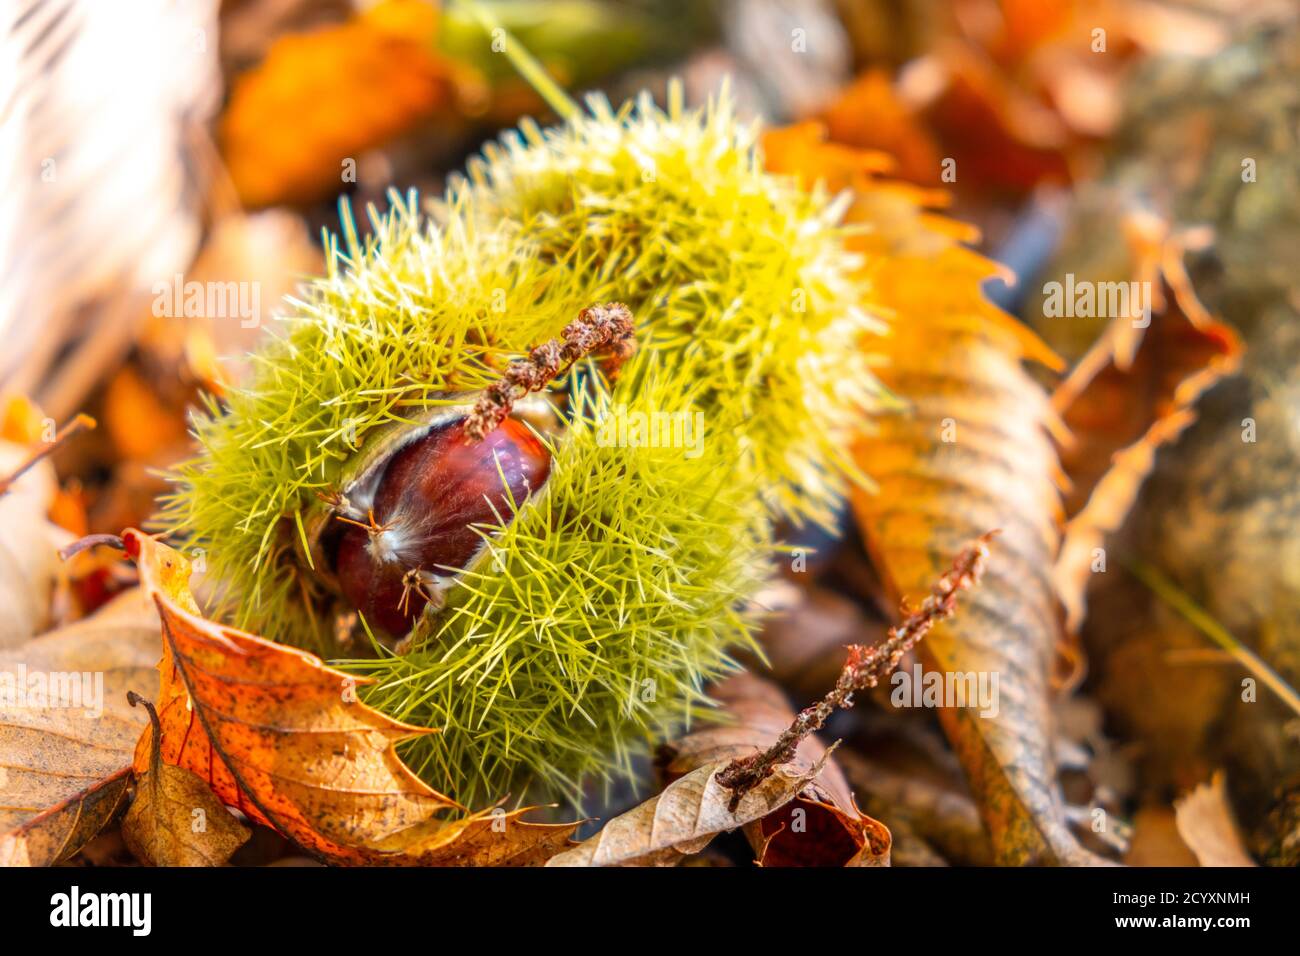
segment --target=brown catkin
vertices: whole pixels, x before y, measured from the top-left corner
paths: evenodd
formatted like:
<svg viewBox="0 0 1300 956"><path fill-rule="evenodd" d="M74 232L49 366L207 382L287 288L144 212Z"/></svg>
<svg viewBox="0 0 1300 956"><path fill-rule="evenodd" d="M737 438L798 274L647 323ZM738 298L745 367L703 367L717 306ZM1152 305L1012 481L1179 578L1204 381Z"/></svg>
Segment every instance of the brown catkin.
<svg viewBox="0 0 1300 956"><path fill-rule="evenodd" d="M481 441L508 416L515 402L532 392L542 390L559 375L585 356L602 351L608 353L604 368L606 376L613 380L622 366L635 350L633 317L627 306L619 302L583 309L577 319L566 326L560 339L552 339L532 349L526 359L511 362L502 379L485 389L466 420L463 433L470 441Z"/></svg>

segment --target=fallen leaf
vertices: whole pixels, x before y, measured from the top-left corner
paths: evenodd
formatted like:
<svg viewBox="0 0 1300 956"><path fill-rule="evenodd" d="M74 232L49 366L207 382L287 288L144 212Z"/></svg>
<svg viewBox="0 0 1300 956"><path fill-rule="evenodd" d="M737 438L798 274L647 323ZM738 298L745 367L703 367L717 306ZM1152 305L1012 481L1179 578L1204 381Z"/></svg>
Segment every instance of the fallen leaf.
<svg viewBox="0 0 1300 956"><path fill-rule="evenodd" d="M819 765L799 771L788 765L779 766L774 773L743 796L734 812L727 809L732 792L717 781L717 776L730 764L730 758L700 767L669 784L662 792L605 824L596 835L546 861L548 866L671 866L703 850L719 833L734 830L768 817L799 795L823 768Z"/></svg>
<svg viewBox="0 0 1300 956"><path fill-rule="evenodd" d="M119 596L90 618L33 640L0 656L0 835L0 865L51 865L71 855L117 814L130 787L132 757L145 717L126 703L127 690L153 694L157 689L158 619L150 603L139 590ZM44 684L49 696L33 700L30 693Z"/></svg>
<svg viewBox="0 0 1300 956"><path fill-rule="evenodd" d="M1228 798L1224 776L1221 771L1216 771L1208 784L1203 783L1175 802L1176 827L1183 841L1194 853L1202 867L1252 867L1257 865L1247 852L1236 824Z"/></svg>
<svg viewBox="0 0 1300 956"><path fill-rule="evenodd" d="M1054 572L1058 592L1066 608L1068 629L1074 633L1082 622L1087 588L1107 536L1120 529L1154 464L1156 451L1182 434L1195 420L1194 402L1206 389L1239 367L1242 353L1241 340L1230 327L1211 318L1196 297L1181 263L1187 238L1169 236L1167 225L1145 216L1131 221L1127 230L1135 261L1133 281L1152 291L1153 300L1148 327L1130 315L1118 315L1057 389L1052 400L1068 431L1060 457L1071 486L1064 502L1068 520Z"/></svg>
<svg viewBox="0 0 1300 956"><path fill-rule="evenodd" d="M945 151L955 160L955 181L974 193L999 190L1022 194L1042 182L1068 182L1071 174L1067 155L1076 141L1060 115L1044 102L1036 90L1028 90L1004 73L973 45L941 40L931 57L941 90L920 112L930 129L936 130Z"/></svg>
<svg viewBox="0 0 1300 956"><path fill-rule="evenodd" d="M997 272L991 263L954 245L936 253L893 257L875 292L900 319L879 347L888 357L880 378L907 406L903 412L879 419L877 432L860 440L854 458L879 486L876 494L854 494L853 508L883 579L899 599L918 599L942 568L947 554L987 528L999 528L987 580L957 621L936 628L919 650L927 669L948 673L997 673L1002 691L997 716L983 717L967 708L942 708L940 719L963 764L992 836L996 861L1009 864L1076 861L1084 857L1064 822L1050 743L1049 680L1061 634L1056 598L1048 573L1059 543L1059 467L1049 436L1055 421L1045 394L1021 366L1024 359L1044 357L1027 332L981 297L980 282Z"/></svg>
<svg viewBox="0 0 1300 956"><path fill-rule="evenodd" d="M432 730L399 723L362 703L355 694L359 679L328 667L314 656L201 618L188 585L190 566L182 555L135 530L126 531L122 540L139 567L142 586L157 604L164 638L158 713L162 729L160 749L163 760L198 774L224 803L273 828L323 860L344 864L391 865L523 865L539 863L568 844L577 823L546 825L522 821L526 809L507 812L496 808L469 815L458 803L426 786L403 764L393 748L397 741ZM135 768L142 774L149 768L151 734L144 734L136 747Z"/></svg>
<svg viewBox="0 0 1300 956"><path fill-rule="evenodd" d="M997 673L1001 692L997 716L983 717L969 708L941 708L940 719L963 764L990 831L998 863L1069 862L1083 856L1064 822L1051 747L1050 678L1062 632L1050 569L1059 544L1058 462L1048 434L1054 417L1045 394L1021 367L1024 336L979 295L978 281L994 269L977 272L941 257L893 260L884 297L902 318L878 347L890 360L879 372L883 382L908 405L907 411L878 418L876 433L859 441L855 459L879 486L876 494L854 494L853 506L868 547L887 584L899 599L917 600L943 568L945 556L987 528L999 528L986 581L957 621L937 627L919 649L926 668L944 673Z"/></svg>
<svg viewBox="0 0 1300 956"><path fill-rule="evenodd" d="M856 148L879 151L893 158L892 173L907 181L925 185L936 185L940 182L941 154L937 144L911 108L898 97L889 75L883 70L873 69L864 73L841 91L837 99L822 116L832 141Z"/></svg>
<svg viewBox="0 0 1300 956"><path fill-rule="evenodd" d="M150 761L148 769L139 777L135 798L123 821L122 834L128 848L141 862L154 866L220 866L226 864L233 853L249 839L251 831L240 823L216 797L205 782L189 770L162 762L160 752L160 729L157 715L151 703L132 695L131 700L147 707L150 715Z"/></svg>
<svg viewBox="0 0 1300 956"><path fill-rule="evenodd" d="M106 431L121 458L132 461L153 462L159 460L159 452L181 446L186 438L186 421L165 407L157 394L134 367L125 363L112 376L105 388L103 419Z"/></svg>
<svg viewBox="0 0 1300 956"><path fill-rule="evenodd" d="M859 812L845 777L818 739L811 735L800 743L791 767L802 772L820 764L821 772L792 800L773 813L745 826L745 832L761 866L888 866L891 834L883 825ZM728 722L695 731L661 748L663 771L670 781L701 767L767 750L790 724L795 715L776 685L750 674L739 674L712 687L709 694L724 708Z"/></svg>
<svg viewBox="0 0 1300 956"><path fill-rule="evenodd" d="M453 67L433 50L438 16L435 6L420 0L385 0L343 24L323 26L301 34L288 34L275 41L261 64L237 77L219 127L222 152L243 203L248 207L311 202L342 190L344 166L452 103L456 86Z"/></svg>
<svg viewBox="0 0 1300 956"><path fill-rule="evenodd" d="M942 194L873 179L874 156L855 169L844 147L826 143L814 123L769 133L765 141L769 167L854 191L848 221L871 226L849 243L884 265L870 274L868 311L893 318L890 335L871 340L870 347L883 358L877 375L899 400L899 407L878 417L853 450L855 462L878 488L853 494L852 506L880 576L896 600L918 601L945 570L948 556L992 527L1002 531L992 544L989 577L958 620L936 627L919 648L927 669L947 673L998 673L1001 692L997 716L982 717L970 708L941 708L940 718L966 772L994 844L995 861L1005 864L1091 862L1065 824L1051 746L1050 678L1064 633L1050 570L1060 544L1062 471L1050 435L1062 429L1046 394L1021 365L1027 359L1059 369L1059 360L1031 331L984 299L980 283L1005 271L960 243L977 239L977 231L926 211L944 200Z"/></svg>
<svg viewBox="0 0 1300 956"><path fill-rule="evenodd" d="M928 33L926 44L906 59L893 85L893 98L950 163L947 179L968 198L986 199L993 190L1022 195L1043 181L1067 181L1096 139L1111 134L1120 114L1119 76L1135 50L1116 6L1074 1L1043 4L1030 0L998 0L979 4L980 15L942 16ZM1097 55L1098 27L1103 42L1110 42L1104 55ZM892 129L897 123L886 109L885 129ZM879 62L879 58L860 57L860 62Z"/></svg>

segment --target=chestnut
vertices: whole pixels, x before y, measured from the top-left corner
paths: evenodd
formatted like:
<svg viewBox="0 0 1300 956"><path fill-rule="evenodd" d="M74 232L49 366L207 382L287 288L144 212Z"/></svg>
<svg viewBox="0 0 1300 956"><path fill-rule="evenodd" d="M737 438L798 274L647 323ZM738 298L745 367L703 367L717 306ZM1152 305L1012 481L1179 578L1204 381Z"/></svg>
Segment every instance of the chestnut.
<svg viewBox="0 0 1300 956"><path fill-rule="evenodd" d="M466 418L437 426L401 448L389 460L380 477L365 521L339 516L348 526L339 540L335 558L335 573L343 594L369 624L397 637L406 634L427 605L440 606L446 585L470 563L484 544L480 525L507 519L547 478L552 463L548 449L525 424L509 417L479 441L465 435Z"/></svg>

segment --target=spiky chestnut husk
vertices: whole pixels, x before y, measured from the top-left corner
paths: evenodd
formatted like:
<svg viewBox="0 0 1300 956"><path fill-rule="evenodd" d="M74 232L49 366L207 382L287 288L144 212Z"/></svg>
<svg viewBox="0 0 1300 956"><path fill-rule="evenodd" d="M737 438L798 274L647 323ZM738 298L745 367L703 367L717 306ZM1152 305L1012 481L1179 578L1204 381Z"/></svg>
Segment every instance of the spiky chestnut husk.
<svg viewBox="0 0 1300 956"><path fill-rule="evenodd" d="M446 594L444 608L419 620L405 653L352 662L351 668L379 679L367 698L393 716L444 730L413 742L406 756L425 778L470 806L531 785L574 797L586 775L625 773L636 748L679 725L701 701L702 684L728 667L727 648L750 638L749 607L771 561L770 507L828 522L842 474L837 464L842 433L869 408L874 388L856 339L870 323L857 311L859 288L828 198L762 172L753 129L739 127L725 99L698 113L685 113L675 97L666 114L645 101L616 113L597 100L588 115L546 133L528 124L448 192L435 225L421 218L413 195L372 216L373 235L362 245L345 215L343 248L329 240L329 271L294 300L280 340L258 353L251 383L195 419L201 454L178 468L161 524L203 550L217 593L215 612L268 636L331 654L338 612L347 608L330 558L320 547L330 508L362 470L381 468L396 435L458 416L513 358L557 334L583 307L619 298L634 307L640 348L610 393L595 373L557 384L559 427L539 433L552 455L549 479L531 498L479 529L487 546ZM598 438L612 415L704 412L708 436L699 449L623 447Z"/></svg>
<svg viewBox="0 0 1300 956"><path fill-rule="evenodd" d="M880 325L859 306L867 298L861 259L846 252L839 222L850 197L833 202L820 188L807 192L792 179L768 174L757 146L761 126L738 122L727 90L700 112L684 110L680 85L673 83L666 112L657 108L647 93L616 111L602 95L588 97L588 112L557 128L543 130L529 120L467 164L468 184L452 186L438 216L443 222L476 221L484 229L507 220L534 244L541 262L581 278L598 299L626 302L637 318L644 351L661 353L684 377L707 383L702 406L712 426L742 434L778 514L831 526L845 480L865 481L844 454L846 442L878 402L879 389L860 342Z"/></svg>
<svg viewBox="0 0 1300 956"><path fill-rule="evenodd" d="M523 794L531 782L542 782L541 792L577 800L584 776L630 776L634 754L682 726L704 702L703 685L733 668L726 649L751 640L753 595L765 580L771 556L770 529L742 470L735 442L708 440L697 459L684 458L680 448L638 448L609 443L602 429L612 411L609 393L599 392L576 391L545 487L512 517L489 529L485 556L464 574L439 616L421 622L428 638L406 653L341 665L379 680L367 701L401 720L452 723L445 732L411 741L402 755L424 778L446 783L463 803ZM627 413L647 412L681 396L676 379L652 377L628 400Z"/></svg>

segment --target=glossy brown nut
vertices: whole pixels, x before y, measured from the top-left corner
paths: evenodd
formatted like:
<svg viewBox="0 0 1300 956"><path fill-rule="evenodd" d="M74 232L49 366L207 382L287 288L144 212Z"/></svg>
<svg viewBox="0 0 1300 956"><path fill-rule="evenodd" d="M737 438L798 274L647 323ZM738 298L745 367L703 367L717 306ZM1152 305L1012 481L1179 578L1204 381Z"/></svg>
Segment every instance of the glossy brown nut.
<svg viewBox="0 0 1300 956"><path fill-rule="evenodd" d="M552 458L543 443L522 423L509 418L480 442L470 442L463 436L463 420L442 425L400 449L387 464L374 495L373 528L349 525L340 540L334 566L343 593L369 624L395 636L405 634L422 611L436 585L433 576L449 578L465 567L483 546L483 537L473 526L506 521L531 493L539 489L549 474Z"/></svg>

